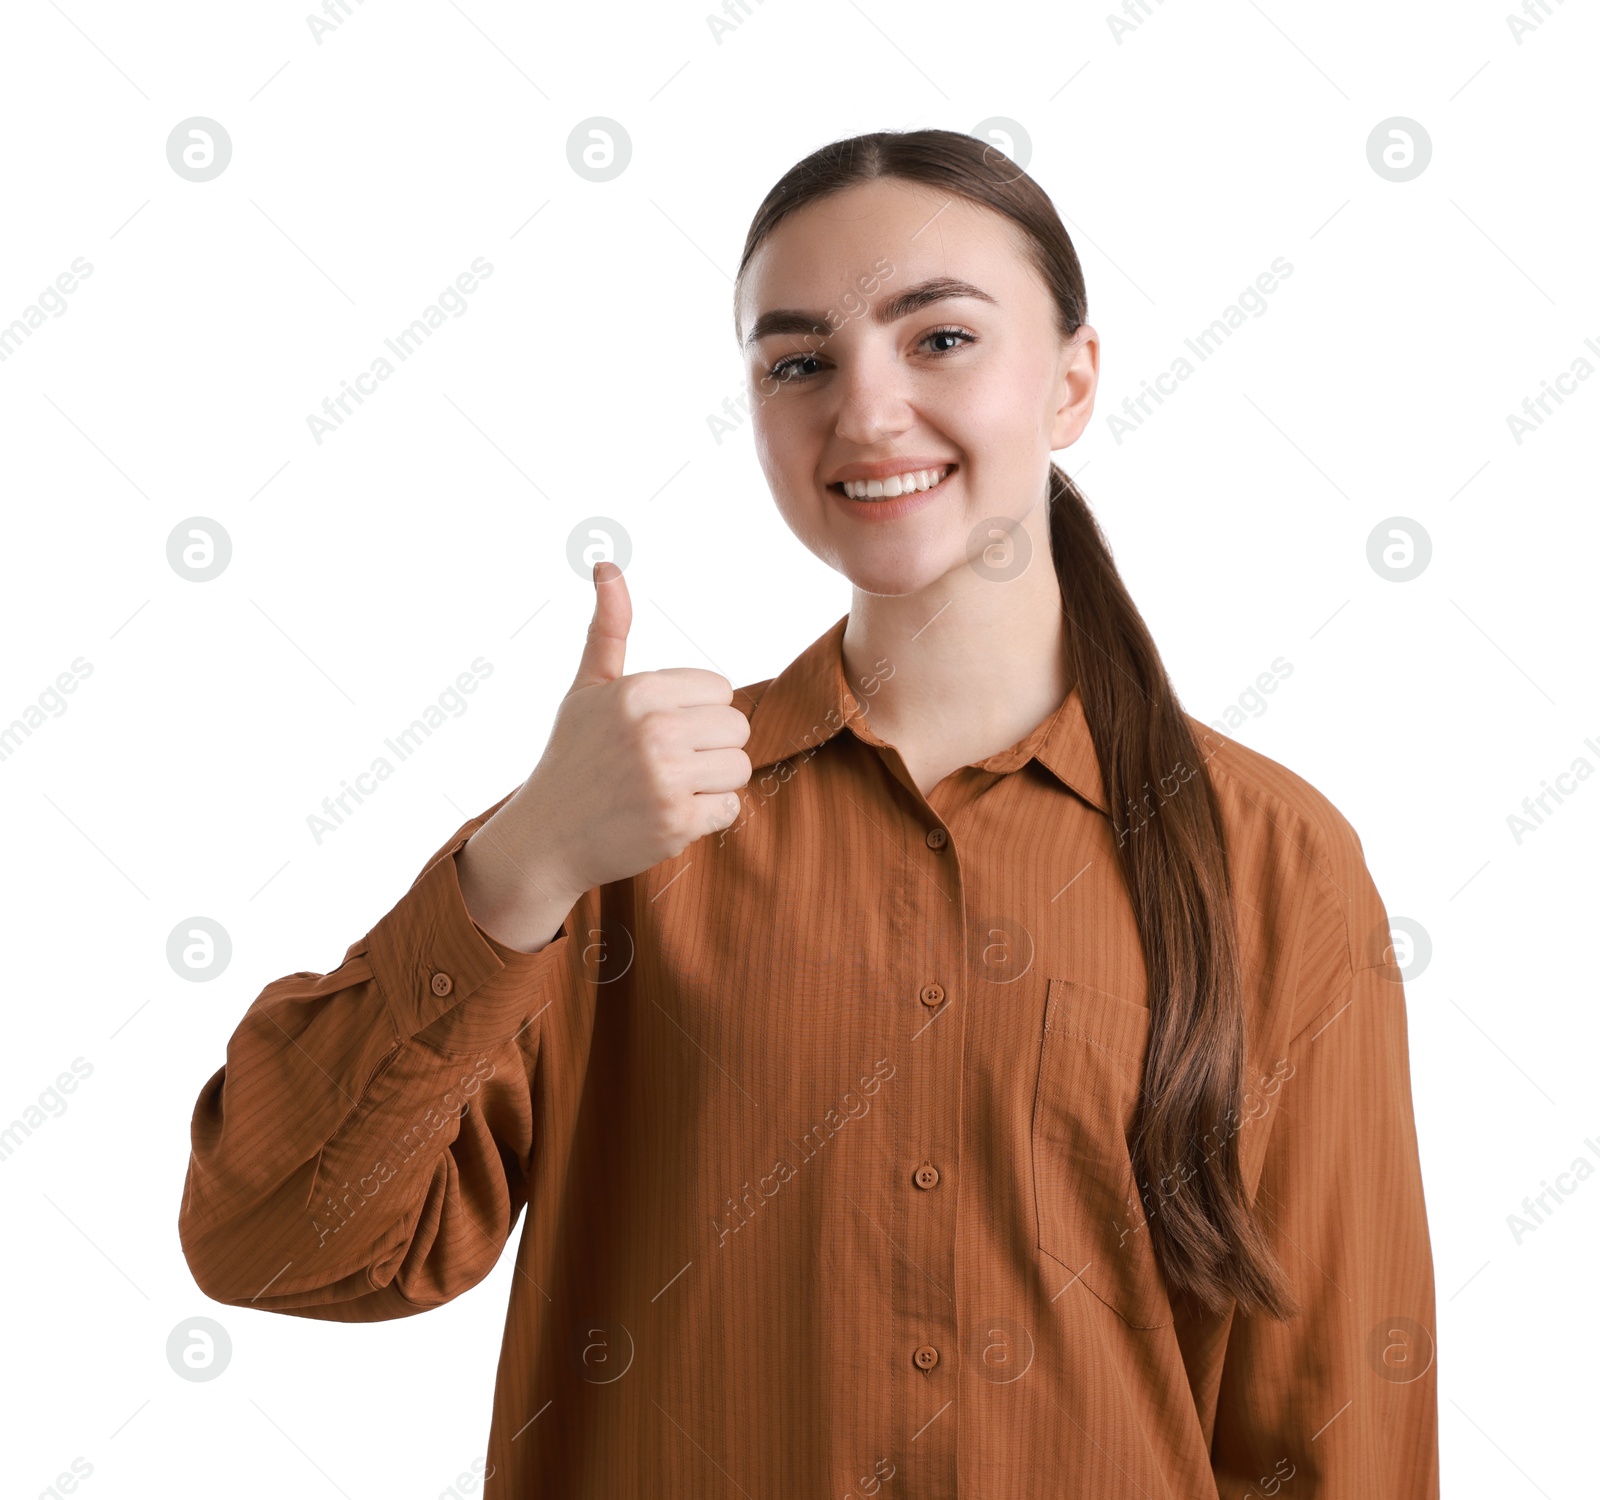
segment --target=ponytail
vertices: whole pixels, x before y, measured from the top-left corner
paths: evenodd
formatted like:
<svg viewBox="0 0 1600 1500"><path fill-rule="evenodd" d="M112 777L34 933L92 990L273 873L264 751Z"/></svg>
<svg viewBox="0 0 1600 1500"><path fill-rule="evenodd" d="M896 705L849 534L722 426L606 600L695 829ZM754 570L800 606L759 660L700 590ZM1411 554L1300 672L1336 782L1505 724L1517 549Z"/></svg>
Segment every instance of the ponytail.
<svg viewBox="0 0 1600 1500"><path fill-rule="evenodd" d="M1238 1103L1245 1068L1242 987L1226 848L1215 789L1149 631L1120 578L1101 529L1072 480L1054 463L1050 472L1050 539L1066 620L1069 651L1111 813L1120 869L1134 909L1149 983L1150 1035L1130 1151L1155 1252L1169 1286L1189 1293L1219 1315L1235 1300L1246 1313L1263 1307L1282 1319L1294 1312L1284 1275L1252 1213L1240 1166L1237 1132L1227 1128ZM1216 1150L1205 1144L1217 1134L1224 1138Z"/></svg>

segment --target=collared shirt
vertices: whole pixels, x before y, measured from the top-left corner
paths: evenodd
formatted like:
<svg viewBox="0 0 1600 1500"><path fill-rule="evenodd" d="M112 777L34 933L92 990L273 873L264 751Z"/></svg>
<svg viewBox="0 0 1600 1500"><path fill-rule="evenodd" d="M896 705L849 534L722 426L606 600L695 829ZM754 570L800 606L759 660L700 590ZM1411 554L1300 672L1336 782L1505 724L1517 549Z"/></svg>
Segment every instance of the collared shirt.
<svg viewBox="0 0 1600 1500"><path fill-rule="evenodd" d="M252 1003L196 1104L179 1233L197 1283L218 1302L351 1323L415 1315L467 1292L491 1270L526 1206L494 1399L483 1493L495 1497L872 1497L983 1500L1038 1496L1423 1500L1438 1495L1433 1272L1410 1089L1404 995L1383 909L1354 830L1327 799L1288 769L1191 719L1223 808L1245 972L1246 1090L1232 1122L1254 1208L1302 1309L1292 1320L1205 1313L1167 1291L1134 1182L1128 1139L1150 1027L1146 975L1101 777L1078 691L1010 749L954 771L923 796L896 750L870 729L870 705L894 663L847 682L841 650L844 616L774 679L738 690L754 769L739 822L632 879L588 890L539 953L516 953L479 930L464 907L453 856L500 802L462 826L335 971L277 978Z"/></svg>

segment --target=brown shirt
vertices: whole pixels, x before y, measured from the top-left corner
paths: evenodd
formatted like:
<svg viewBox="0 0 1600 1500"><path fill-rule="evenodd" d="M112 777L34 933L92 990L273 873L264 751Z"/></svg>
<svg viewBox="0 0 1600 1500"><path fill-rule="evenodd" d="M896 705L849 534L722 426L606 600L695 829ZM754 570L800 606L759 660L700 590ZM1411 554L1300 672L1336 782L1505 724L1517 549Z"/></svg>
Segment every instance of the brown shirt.
<svg viewBox="0 0 1600 1500"><path fill-rule="evenodd" d="M1217 1318L1169 1301L1134 1185L1127 1141L1149 1022L1144 964L1078 692L1014 747L946 776L927 797L867 721L880 676L847 685L840 653L844 616L776 678L735 695L752 712L742 820L639 876L585 893L548 947L529 956L486 937L464 909L453 855L497 804L463 826L335 971L275 979L254 1001L197 1101L179 1232L197 1283L218 1302L353 1323L415 1315L469 1290L492 1269L526 1204L488 1442L486 1496L633 1497L1213 1497L1425 1500L1438 1494L1433 1272L1410 1090L1405 1004L1383 909L1354 830L1328 800L1286 768L1190 719L1220 793L1233 865L1246 976L1248 1089L1235 1122L1247 1183L1303 1314Z"/></svg>

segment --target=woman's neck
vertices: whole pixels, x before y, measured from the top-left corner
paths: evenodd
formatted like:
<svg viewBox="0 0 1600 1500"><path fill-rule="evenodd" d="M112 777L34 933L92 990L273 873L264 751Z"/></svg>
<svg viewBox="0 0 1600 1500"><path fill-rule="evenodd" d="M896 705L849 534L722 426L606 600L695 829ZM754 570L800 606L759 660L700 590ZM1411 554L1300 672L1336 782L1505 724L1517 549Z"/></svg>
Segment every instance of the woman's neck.
<svg viewBox="0 0 1600 1500"><path fill-rule="evenodd" d="M885 596L856 591L841 646L845 671L853 692L866 708L873 733L899 750L909 766L919 765L918 784L1005 749L1022 738L1055 710L1071 687L1060 591L1046 540L1036 545L1028 568L1018 578L1000 583L963 566L915 595Z"/></svg>

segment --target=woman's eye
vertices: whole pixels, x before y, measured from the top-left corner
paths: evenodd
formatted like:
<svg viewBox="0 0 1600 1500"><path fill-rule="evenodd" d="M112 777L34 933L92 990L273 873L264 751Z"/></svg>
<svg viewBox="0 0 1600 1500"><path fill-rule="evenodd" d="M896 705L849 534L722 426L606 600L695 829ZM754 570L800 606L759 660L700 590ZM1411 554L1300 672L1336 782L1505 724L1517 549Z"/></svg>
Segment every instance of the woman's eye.
<svg viewBox="0 0 1600 1500"><path fill-rule="evenodd" d="M813 371L799 372L798 366L818 363L816 355L794 355L779 361L767 372L767 378L777 380L783 383L798 383L810 378ZM961 341L934 348L929 352L942 355L950 353L964 344L977 342L975 336L962 329L952 327L933 330L921 337L920 344L926 345L936 340Z"/></svg>
<svg viewBox="0 0 1600 1500"><path fill-rule="evenodd" d="M793 356L780 361L768 371L768 376L785 382L791 382L802 377L796 375L792 373L794 366L804 363L815 363L815 356Z"/></svg>

